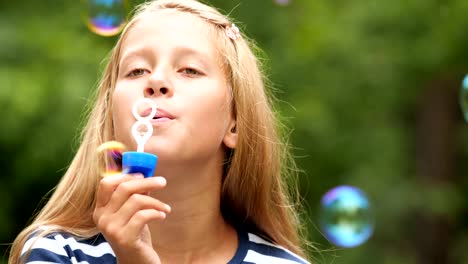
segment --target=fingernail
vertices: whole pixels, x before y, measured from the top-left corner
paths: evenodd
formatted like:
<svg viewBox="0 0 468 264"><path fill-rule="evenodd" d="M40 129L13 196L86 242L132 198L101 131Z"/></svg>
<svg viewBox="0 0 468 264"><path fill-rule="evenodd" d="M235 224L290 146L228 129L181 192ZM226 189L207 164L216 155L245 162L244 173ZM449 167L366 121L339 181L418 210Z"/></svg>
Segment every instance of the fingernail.
<svg viewBox="0 0 468 264"><path fill-rule="evenodd" d="M144 176L143 175L139 173L132 174L133 176L134 177L140 179L140 178L144 178Z"/></svg>
<svg viewBox="0 0 468 264"><path fill-rule="evenodd" d="M162 212L159 213L161 214L162 218L166 218L166 213Z"/></svg>
<svg viewBox="0 0 468 264"><path fill-rule="evenodd" d="M171 212L171 207L169 205L165 204L165 208L166 208L168 212Z"/></svg>
<svg viewBox="0 0 468 264"><path fill-rule="evenodd" d="M167 182L165 178L163 177L156 177L157 182L162 185L166 185Z"/></svg>

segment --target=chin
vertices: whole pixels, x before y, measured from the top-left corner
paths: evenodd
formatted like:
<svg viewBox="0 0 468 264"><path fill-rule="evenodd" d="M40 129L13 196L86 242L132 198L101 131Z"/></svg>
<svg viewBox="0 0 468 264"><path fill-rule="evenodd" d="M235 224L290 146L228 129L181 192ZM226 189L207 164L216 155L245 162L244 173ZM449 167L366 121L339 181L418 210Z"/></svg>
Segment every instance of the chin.
<svg viewBox="0 0 468 264"><path fill-rule="evenodd" d="M158 156L158 160L167 160L167 158L171 156L172 153L168 153L162 146L157 147L155 146L145 146L144 151L148 153L154 154L154 155Z"/></svg>

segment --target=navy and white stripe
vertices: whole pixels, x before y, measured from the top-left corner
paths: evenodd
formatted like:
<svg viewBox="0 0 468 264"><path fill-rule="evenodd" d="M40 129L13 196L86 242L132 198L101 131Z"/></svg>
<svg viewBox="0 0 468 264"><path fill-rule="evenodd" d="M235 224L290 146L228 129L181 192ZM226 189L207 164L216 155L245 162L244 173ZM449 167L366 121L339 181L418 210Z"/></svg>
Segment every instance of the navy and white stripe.
<svg viewBox="0 0 468 264"><path fill-rule="evenodd" d="M33 236L26 241L21 256L27 256L26 264L70 263L74 264L117 263L115 255L109 244L101 234L87 239L79 239L67 233L53 233L43 237L39 237ZM239 242L239 246L234 256L227 264L307 264L308 262L283 247L274 244L254 234L245 232L238 230Z"/></svg>
<svg viewBox="0 0 468 264"><path fill-rule="evenodd" d="M252 233L248 233L238 230L239 242L239 246L235 255L231 261L227 264L307 264L310 263L285 248L274 244Z"/></svg>
<svg viewBox="0 0 468 264"><path fill-rule="evenodd" d="M53 233L45 237L32 237L28 239L23 248L21 255L26 254L27 258L26 263L31 264L60 263L86 264L97 263L116 263L115 255L111 247L101 234L87 239L79 239L66 233Z"/></svg>

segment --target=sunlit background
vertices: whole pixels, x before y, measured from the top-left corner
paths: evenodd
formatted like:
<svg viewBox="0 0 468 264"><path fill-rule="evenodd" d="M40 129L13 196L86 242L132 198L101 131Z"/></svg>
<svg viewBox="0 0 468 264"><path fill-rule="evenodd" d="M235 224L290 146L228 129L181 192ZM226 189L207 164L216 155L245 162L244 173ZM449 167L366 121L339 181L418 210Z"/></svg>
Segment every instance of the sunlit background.
<svg viewBox="0 0 468 264"><path fill-rule="evenodd" d="M388 263L423 264L468 263L468 155L468 126L465 122L462 109L468 109L468 10L467 0L438 1L432 0L359 1L323 0L211 0L212 4L235 19L240 30L254 39L264 52L266 71L273 84L278 107L289 130L295 156L301 170L299 184L303 205L303 215L309 240L315 245L309 251L313 263ZM0 1L0 167L0 242L3 254L0 263L6 263L9 244L25 226L64 173L77 147L85 110L103 67L103 60L112 47L130 9L144 0L89 0L73 1L51 0Z"/></svg>

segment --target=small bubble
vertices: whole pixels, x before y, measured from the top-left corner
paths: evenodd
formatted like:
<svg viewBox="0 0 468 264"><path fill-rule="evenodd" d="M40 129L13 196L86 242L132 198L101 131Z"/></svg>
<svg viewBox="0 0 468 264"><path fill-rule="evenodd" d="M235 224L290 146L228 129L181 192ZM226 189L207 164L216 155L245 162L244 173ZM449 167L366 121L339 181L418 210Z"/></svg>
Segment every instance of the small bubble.
<svg viewBox="0 0 468 264"><path fill-rule="evenodd" d="M339 186L330 190L322 197L321 206L321 217L320 222L322 230L329 241L338 246L348 248L358 246L367 241L374 231L373 219L370 204L364 192L357 188L352 186Z"/></svg>
<svg viewBox="0 0 468 264"><path fill-rule="evenodd" d="M467 74L462 82L462 85L460 93L460 99L459 97L460 104L463 114L465 121L468 122L468 76Z"/></svg>
<svg viewBox="0 0 468 264"><path fill-rule="evenodd" d="M115 141L110 141L104 143L98 147L98 152L100 156L104 161L102 166L100 169L100 173L102 177L112 176L117 175L124 173L122 170L122 155L126 148L122 143Z"/></svg>
<svg viewBox="0 0 468 264"><path fill-rule="evenodd" d="M113 36L117 34L122 30L124 26L126 21L126 17L125 0L87 0L87 24L89 29L93 32L99 35L104 36Z"/></svg>

